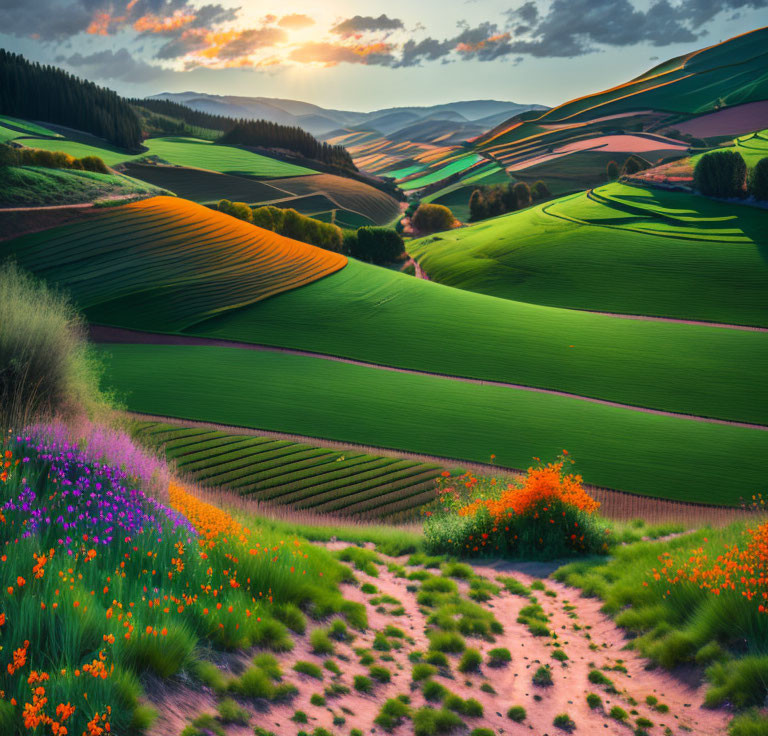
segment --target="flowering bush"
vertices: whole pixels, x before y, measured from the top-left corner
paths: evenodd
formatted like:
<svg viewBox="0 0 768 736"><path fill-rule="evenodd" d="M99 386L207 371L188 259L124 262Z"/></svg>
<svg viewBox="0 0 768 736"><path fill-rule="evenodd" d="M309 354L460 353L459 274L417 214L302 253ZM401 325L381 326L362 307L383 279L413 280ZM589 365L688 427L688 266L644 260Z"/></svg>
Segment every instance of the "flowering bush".
<svg viewBox="0 0 768 736"><path fill-rule="evenodd" d="M536 458L538 464L529 468L526 477L519 483L500 484L495 478L480 479L468 473L455 480L446 472L438 481L438 501L436 510L427 512L424 526L426 545L430 551L470 556L487 554L514 556L554 557L602 552L608 549L608 531L594 515L600 504L589 496L583 488L581 476L567 473L564 467L572 461L564 450L556 461L545 465Z"/></svg>
<svg viewBox="0 0 768 736"><path fill-rule="evenodd" d="M318 590L328 606L340 571L322 549L308 553L298 539L289 544L257 536L226 512L203 502L177 484L170 484L168 506L145 492L135 482L136 472L101 461L106 454L97 441L84 450L52 432L7 438L0 445L0 652L0 733L16 733L24 731L99 736L108 733L139 733L137 674L149 669L162 676L172 675L185 664L202 637L227 648L290 643L285 627L270 615L274 602L306 603Z"/></svg>

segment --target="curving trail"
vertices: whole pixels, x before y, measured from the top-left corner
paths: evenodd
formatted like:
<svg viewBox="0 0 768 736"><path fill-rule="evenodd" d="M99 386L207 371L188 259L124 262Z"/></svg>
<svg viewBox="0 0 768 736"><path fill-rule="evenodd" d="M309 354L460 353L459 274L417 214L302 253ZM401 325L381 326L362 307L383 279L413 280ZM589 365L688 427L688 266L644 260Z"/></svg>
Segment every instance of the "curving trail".
<svg viewBox="0 0 768 736"><path fill-rule="evenodd" d="M345 363L374 369L414 375L429 376L478 385L489 385L571 398L612 407L662 416L674 417L695 421L767 431L768 426L751 423L734 421L667 411L632 405L556 390L511 383L472 378L379 364L333 355L290 348L187 335L155 333L98 325L90 325L90 336L93 341L99 343L127 343L169 345L190 345L233 348L258 351L283 353Z"/></svg>

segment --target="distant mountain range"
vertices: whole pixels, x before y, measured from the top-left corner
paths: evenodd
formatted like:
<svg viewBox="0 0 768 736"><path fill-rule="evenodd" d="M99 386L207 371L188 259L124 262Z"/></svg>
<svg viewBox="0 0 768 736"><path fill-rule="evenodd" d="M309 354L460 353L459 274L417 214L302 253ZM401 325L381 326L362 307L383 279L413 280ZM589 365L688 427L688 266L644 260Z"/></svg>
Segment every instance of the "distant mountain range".
<svg viewBox="0 0 768 736"><path fill-rule="evenodd" d="M375 131L383 135L389 135L409 126L428 121L451 122L453 128L467 126L467 137L475 136L522 112L533 110L546 111L547 106L494 100L473 100L422 107L415 106L387 108L366 113L361 112L331 109L296 100L260 97L222 96L190 91L179 93L164 92L153 96L154 99L170 100L204 112L236 118L259 119L290 125L296 125L317 136L325 136L340 129Z"/></svg>

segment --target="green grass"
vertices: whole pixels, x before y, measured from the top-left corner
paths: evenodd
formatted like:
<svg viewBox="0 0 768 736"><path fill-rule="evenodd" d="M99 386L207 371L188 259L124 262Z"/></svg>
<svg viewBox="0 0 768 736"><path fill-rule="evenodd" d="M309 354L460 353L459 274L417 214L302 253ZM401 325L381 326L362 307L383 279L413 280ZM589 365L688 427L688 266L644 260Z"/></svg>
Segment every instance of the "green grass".
<svg viewBox="0 0 768 736"><path fill-rule="evenodd" d="M94 139L89 143L73 140L25 139L21 142L28 147L65 152L78 158L90 155L100 156L109 166L150 156L155 156L170 164L200 168L227 174L268 178L309 175L317 172L308 168L287 163L242 149L228 146L218 145L211 142L192 138L168 137L147 139L144 144L148 150L138 154L130 154Z"/></svg>
<svg viewBox="0 0 768 736"><path fill-rule="evenodd" d="M415 178L400 182L399 186L402 190L407 192L427 186L443 180L454 174L464 171L482 159L475 154L468 154L454 159L445 164L438 163L427 169Z"/></svg>
<svg viewBox="0 0 768 736"><path fill-rule="evenodd" d="M768 157L768 129L760 131L757 131L737 137L731 146L722 147L739 152L749 168L753 168L762 158ZM701 157L709 154L705 153L701 153L691 157L689 162L693 168Z"/></svg>
<svg viewBox="0 0 768 736"><path fill-rule="evenodd" d="M697 326L621 319L494 298L456 290L351 260L344 269L303 289L296 289L264 302L199 323L188 332L205 336L305 349L418 370L517 383L678 412L757 422L768 422L768 401L759 372L743 369L768 362L768 343L760 333Z"/></svg>
<svg viewBox="0 0 768 736"><path fill-rule="evenodd" d="M225 486L244 495L277 504L290 503L292 507L320 511L334 510L338 514L370 518L384 518L396 514L400 519L434 497L434 479L442 471L439 465L398 460L359 452L330 450L309 445L261 437L253 437L197 428L187 428L156 422L144 422L136 426L134 435L145 444L163 451L167 459L174 462L178 470L202 485L217 487ZM376 496L338 503L347 488L360 490L360 485L369 485ZM353 552L362 555L368 551L352 548ZM374 565L371 574L378 574Z"/></svg>
<svg viewBox="0 0 768 736"><path fill-rule="evenodd" d="M39 206L84 203L112 197L154 196L168 193L163 190L124 175L103 174L95 172L35 167L9 167L3 169L3 182L0 188L0 206L5 207Z"/></svg>
<svg viewBox="0 0 768 736"><path fill-rule="evenodd" d="M432 279L451 286L514 300L559 307L752 325L768 325L768 310L763 296L768 286L768 238L765 226L766 213L760 209L714 201L689 194L612 183L599 188L594 194L582 193L409 243L409 252L416 257ZM738 289L739 299L733 299L734 289Z"/></svg>
<svg viewBox="0 0 768 736"><path fill-rule="evenodd" d="M635 412L569 398L384 371L307 357L222 348L185 346L110 345L103 349L107 362L108 383L124 395L128 407L133 411L284 431L483 462L494 451L501 466L527 467L532 456L551 457L557 448L567 448L578 461L578 469L590 483L657 496L707 503L733 504L762 487L763 474L754 462L734 462L734 458L762 457L768 438L763 431ZM354 394L355 402L344 399ZM633 438L628 451L627 437Z"/></svg>
<svg viewBox="0 0 768 736"><path fill-rule="evenodd" d="M51 130L35 123L3 115L0 115L0 124L7 129L12 129L15 133L15 138L23 135L37 135L55 137L59 137L59 135Z"/></svg>

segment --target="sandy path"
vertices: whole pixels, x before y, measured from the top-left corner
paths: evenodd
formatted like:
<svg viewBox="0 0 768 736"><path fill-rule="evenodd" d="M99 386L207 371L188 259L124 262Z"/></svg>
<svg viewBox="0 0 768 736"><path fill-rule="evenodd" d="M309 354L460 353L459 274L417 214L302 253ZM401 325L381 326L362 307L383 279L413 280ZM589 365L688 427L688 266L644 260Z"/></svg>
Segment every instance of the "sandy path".
<svg viewBox="0 0 768 736"><path fill-rule="evenodd" d="M703 690L697 681L686 681L660 669L646 670L647 661L631 651L622 650L627 641L611 620L599 612L599 600L580 598L578 591L547 579L545 587L557 595L550 597L539 591L533 591L550 619L549 625L569 658L564 664L553 659L553 638L533 636L524 625L515 622L519 611L529 599L503 592L485 604L506 629L494 642L468 637L467 645L479 649L485 660L479 672L463 674L457 671L458 655L449 655L450 670L442 670L432 678L462 698L474 698L484 705L481 717L463 717L469 728L483 726L501 733L560 733L552 724L555 715L565 712L575 721L578 734L631 732L607 715L614 704L634 713L630 720L646 716L660 733L667 724L676 732L684 728L700 736L715 736L725 733L728 716L724 711L703 710ZM301 659L321 666L328 657L312 654L307 635L293 637L296 644L292 652L279 656L285 680L295 684L300 691L290 703L270 704L241 701L253 716L249 727L224 727L228 736L252 733L253 724L272 731L278 736L294 736L298 726L290 720L296 710L303 710L309 717L307 732L321 726L335 733L348 733L352 727L367 733L381 733L373 722L383 701L407 693L414 709L428 704L419 688L411 684L410 652L427 650L426 616L416 601L416 586L380 565L378 578L355 570L359 582L375 585L379 593L397 600L402 607L399 614L392 602L377 607L357 586L345 585L342 589L346 598L367 605L369 630L355 633L354 642L336 643L333 658L342 671L336 677L326 670L322 681L292 671L293 664ZM214 712L215 700L207 689L183 683L175 683L153 688L152 702L161 713L149 736L179 732L185 720L203 712ZM357 647L365 647L375 656L376 664L389 668L393 679L388 683L375 685L372 694L361 694L353 688L353 676L368 673L353 650ZM519 566L501 562L473 565L477 573L492 580L500 573L513 576L527 586L551 569L549 565L524 564ZM384 653L372 649L375 634L391 624L406 633L403 648ZM588 671L618 665L627 671L606 671L619 692L613 696L587 681ZM218 657L219 667L236 675L248 665L249 656L242 653ZM328 698L325 705L312 705L310 698L333 682L350 687L350 693ZM513 656L510 664L498 669L485 665L487 652L494 647L507 647ZM550 664L554 683L550 688L532 685L532 674L543 664ZM528 714L524 724L515 724L505 714L511 705L522 705ZM658 713L645 703L646 695L653 695L670 707L667 714ZM585 697L587 692L597 692L604 700L604 709L589 709ZM411 722L407 720L392 733L402 736L413 732ZM405 564L406 559L385 558L386 562ZM480 690L482 684L491 685L495 693ZM345 719L341 732L333 717ZM466 594L467 584L460 582L460 591ZM332 548L343 548L345 543L331 543Z"/></svg>
<svg viewBox="0 0 768 736"><path fill-rule="evenodd" d="M384 365L333 355L282 347L186 335L153 333L96 325L90 325L90 336L93 341L100 343L131 343L169 345L189 345L221 347L290 354L344 363L368 368L412 375L428 376L478 385L487 385L565 397L607 406L658 415L716 424L735 426L766 431L768 426L660 410L616 402L562 391L506 382L487 380Z"/></svg>

